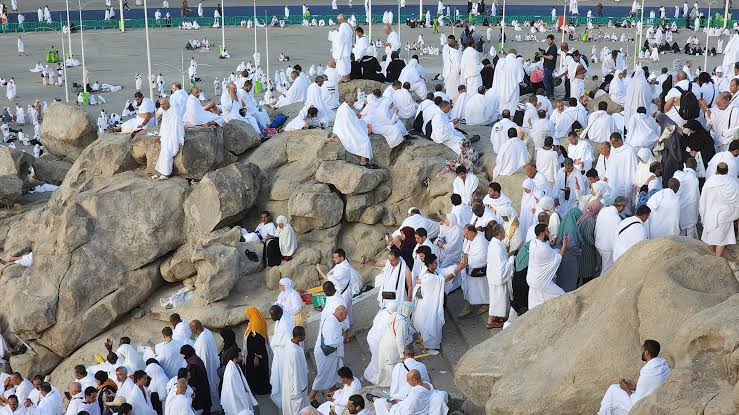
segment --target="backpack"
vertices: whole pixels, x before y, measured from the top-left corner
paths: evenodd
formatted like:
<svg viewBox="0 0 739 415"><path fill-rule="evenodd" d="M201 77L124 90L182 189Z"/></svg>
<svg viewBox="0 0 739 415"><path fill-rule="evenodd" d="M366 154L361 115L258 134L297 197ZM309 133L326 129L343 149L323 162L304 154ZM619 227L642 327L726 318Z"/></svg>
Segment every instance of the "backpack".
<svg viewBox="0 0 739 415"><path fill-rule="evenodd" d="M523 125L523 122L525 110L520 109L518 105L512 119L513 122L520 127L524 126Z"/></svg>
<svg viewBox="0 0 739 415"><path fill-rule="evenodd" d="M674 87L681 92L680 103L680 108L678 112L681 117L685 120L695 119L698 118L700 110L697 97L695 95L692 91L692 83L690 83L687 91L686 91L679 87Z"/></svg>
<svg viewBox="0 0 739 415"><path fill-rule="evenodd" d="M414 120L413 125L413 130L421 134L423 134L423 111L420 111Z"/></svg>

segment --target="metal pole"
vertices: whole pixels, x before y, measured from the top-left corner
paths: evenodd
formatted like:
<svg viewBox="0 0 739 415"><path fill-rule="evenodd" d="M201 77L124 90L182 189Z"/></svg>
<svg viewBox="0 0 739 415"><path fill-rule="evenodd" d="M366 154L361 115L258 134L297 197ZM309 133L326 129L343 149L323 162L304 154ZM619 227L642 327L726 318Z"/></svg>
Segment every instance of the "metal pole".
<svg viewBox="0 0 739 415"><path fill-rule="evenodd" d="M711 4L709 3L708 13L708 17L706 27L706 39L704 51L704 61L703 70L707 72L707 64L708 50L709 38L711 23L711 17L710 13L711 9Z"/></svg>
<svg viewBox="0 0 739 415"><path fill-rule="evenodd" d="M420 0L419 3L419 13L418 20L419 22L423 15L423 0Z"/></svg>
<svg viewBox="0 0 739 415"><path fill-rule="evenodd" d="M225 17L224 4L225 0L221 0L221 20L222 42L222 48L225 52Z"/></svg>
<svg viewBox="0 0 739 415"><path fill-rule="evenodd" d="M401 22L400 24L401 17L400 19L401 9L400 0L398 0L398 17L397 15L398 23L398 35L400 38L401 30ZM402 45L402 40L401 43Z"/></svg>
<svg viewBox="0 0 739 415"><path fill-rule="evenodd" d="M120 24L119 24L121 32L125 32L124 13L123 4L123 0L119 0L119 10Z"/></svg>
<svg viewBox="0 0 739 415"><path fill-rule="evenodd" d="M69 5L69 0L65 0L66 6L67 27L67 34L69 46L68 49L70 57L72 55L71 38L71 26L70 22ZM62 36L62 40L63 42L63 38Z"/></svg>
<svg viewBox="0 0 739 415"><path fill-rule="evenodd" d="M65 97L66 102L68 103L69 101L69 93L67 83L67 78L66 57L62 62L64 79ZM61 35L63 56L65 56L64 34L62 31Z"/></svg>
<svg viewBox="0 0 739 415"><path fill-rule="evenodd" d="M145 30L146 44L147 54L148 76L149 92L149 96L153 101L153 88L151 80L152 79L151 66L150 44L149 33L147 4L147 0L144 0L144 8Z"/></svg>
<svg viewBox="0 0 739 415"><path fill-rule="evenodd" d="M182 88L185 88L185 84L184 69L184 51L185 50L181 49L181 65L180 69L181 75L181 84Z"/></svg>
<svg viewBox="0 0 739 415"><path fill-rule="evenodd" d="M724 15L723 28L724 30L727 26L728 22L728 14L729 4L729 0L725 0L725 6Z"/></svg>
<svg viewBox="0 0 739 415"><path fill-rule="evenodd" d="M253 0L253 10L254 18L253 16L254 36L254 56L256 59L257 47L257 19L256 4L256 0ZM256 65L256 60L255 62L255 67Z"/></svg>
<svg viewBox="0 0 739 415"><path fill-rule="evenodd" d="M501 21L501 49L504 49L505 39L505 25L506 5L506 0L503 0L502 20Z"/></svg>
<svg viewBox="0 0 739 415"><path fill-rule="evenodd" d="M269 87L270 76L269 61L269 50L268 31L269 25L265 25L265 38L266 60L266 66L267 84L264 90L267 91Z"/></svg>
<svg viewBox="0 0 739 415"><path fill-rule="evenodd" d="M79 13L80 31L81 46L82 68L82 72L83 91L87 92L86 91L87 82L86 75L87 77L86 69L86 65L84 47L83 25L82 22L82 9L81 0L78 0Z"/></svg>
<svg viewBox="0 0 739 415"><path fill-rule="evenodd" d="M561 43L564 43L565 37L566 17L567 9L567 5L566 0L565 1L563 9L563 19L562 32ZM565 57L564 55L560 61L560 70L564 65Z"/></svg>
<svg viewBox="0 0 739 415"><path fill-rule="evenodd" d="M644 29L643 31L644 13L644 0L642 0L640 18L638 38L639 39L635 47L634 66L634 70L636 70L638 61L638 52L637 52L640 48L643 41L643 35Z"/></svg>
<svg viewBox="0 0 739 415"><path fill-rule="evenodd" d="M372 0L368 0L367 18L367 22L369 33L369 41L372 42Z"/></svg>

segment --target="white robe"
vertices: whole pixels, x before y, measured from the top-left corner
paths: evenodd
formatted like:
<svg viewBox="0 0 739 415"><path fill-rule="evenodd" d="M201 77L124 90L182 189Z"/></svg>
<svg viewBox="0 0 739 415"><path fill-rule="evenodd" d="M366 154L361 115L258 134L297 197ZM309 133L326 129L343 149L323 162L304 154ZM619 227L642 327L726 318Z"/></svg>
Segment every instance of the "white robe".
<svg viewBox="0 0 739 415"><path fill-rule="evenodd" d="M516 128L517 126L514 122L507 118L502 118L501 120L494 124L491 130L491 134L490 138L493 148L493 152L496 154L500 154L503 146L509 139L508 134L508 130L511 128Z"/></svg>
<svg viewBox="0 0 739 415"><path fill-rule="evenodd" d="M507 317L510 303L510 298L508 290L508 283L512 278L515 266L515 256L509 256L503 241L493 237L489 244L487 254L487 277L490 301L489 316Z"/></svg>
<svg viewBox="0 0 739 415"><path fill-rule="evenodd" d="M410 82L410 91L420 97L425 98L427 90L426 80L421 76L425 73L416 60L412 58L405 67L404 67L399 75L398 81L402 83Z"/></svg>
<svg viewBox="0 0 739 415"><path fill-rule="evenodd" d="M298 102L303 102L306 100L308 87L310 85L310 81L306 75L300 75L295 79L285 95L279 97L279 98L275 106L280 107L292 104Z"/></svg>
<svg viewBox="0 0 739 415"><path fill-rule="evenodd" d="M344 349L342 323L332 314L327 317L319 326L319 332L313 352L317 369L317 373L312 386L312 390L324 391L335 385L338 380L337 370L343 366ZM336 348L333 352L327 355L322 349L322 345L328 346Z"/></svg>
<svg viewBox="0 0 739 415"><path fill-rule="evenodd" d="M281 358L283 359L282 370L283 370L282 377L281 393L282 397L281 406L283 413L295 414L301 409L309 404L307 398L308 386L308 368L304 350L301 346L290 341L285 347Z"/></svg>
<svg viewBox="0 0 739 415"><path fill-rule="evenodd" d="M513 114L516 110L516 106L518 105L520 96L520 88L519 83L523 81L525 73L523 67L514 54L508 53L505 58L498 61L495 71L492 88L496 93L499 99L500 106L500 110L508 109Z"/></svg>
<svg viewBox="0 0 739 415"><path fill-rule="evenodd" d="M689 230L688 236L697 237L697 233L694 229L698 221L699 209L699 202L700 196L698 179L695 170L686 167L682 170L678 170L672 176L680 181L680 187L677 193L677 197L680 205L679 223L681 234L685 235Z"/></svg>
<svg viewBox="0 0 739 415"><path fill-rule="evenodd" d="M529 286L528 299L528 306L530 310L548 300L562 295L565 293L554 281L562 257L559 252L551 247L548 241L542 241L535 239L530 242L529 253L529 264L526 279Z"/></svg>
<svg viewBox="0 0 739 415"><path fill-rule="evenodd" d="M413 315L413 322L414 326L422 338L426 347L430 349L439 349L442 341L442 329L445 321L444 316L444 281L443 277L425 270L419 277L421 283L416 288L414 292L414 298L416 305Z"/></svg>
<svg viewBox="0 0 739 415"><path fill-rule="evenodd" d="M468 93L467 104L465 108L463 119L464 118L467 125L489 125L493 120L493 114L494 108L488 105L487 101L484 95L475 91Z"/></svg>
<svg viewBox="0 0 739 415"><path fill-rule="evenodd" d="M226 366L223 376L223 384L221 390L221 404L225 415L238 415L242 409L247 409L251 410L259 404L252 394L243 372L233 361L229 361Z"/></svg>
<svg viewBox="0 0 739 415"><path fill-rule="evenodd" d="M638 69L635 73L629 80L626 86L624 101L624 108L623 112L625 121L627 125L639 107L644 107L650 114L652 103L652 90L650 85L647 81L643 70Z"/></svg>
<svg viewBox="0 0 739 415"><path fill-rule="evenodd" d="M411 119L416 115L417 105L413 99L409 91L403 88L402 88L394 92L392 99L393 106L398 110L398 117L405 119Z"/></svg>
<svg viewBox="0 0 739 415"><path fill-rule="evenodd" d="M477 268L485 268L487 258L488 242L483 233L479 232L471 242L465 238L463 249L463 253L468 254L468 264L465 270L461 271L462 281L462 285L465 299L470 305L489 304L489 298L487 277L470 277L468 273Z"/></svg>
<svg viewBox="0 0 739 415"><path fill-rule="evenodd" d="M211 112L204 110L198 98L192 95L189 95L186 102L186 107L183 119L184 127L190 127L201 126L213 121L223 128L224 122L223 117Z"/></svg>
<svg viewBox="0 0 739 415"><path fill-rule="evenodd" d="M645 147L650 149L653 147L660 135L659 128L653 117L652 117L647 114L636 113L636 112L631 115L627 125L628 133L625 142L635 148ZM737 115L739 115L739 111L737 111Z"/></svg>
<svg viewBox="0 0 739 415"><path fill-rule="evenodd" d="M432 131L431 138L434 142L445 145L448 147L458 155L460 155L462 150L461 147L464 138L463 134L456 130L453 123L449 118L447 114L442 111L438 111L431 120Z"/></svg>
<svg viewBox="0 0 739 415"><path fill-rule="evenodd" d="M339 77L343 77L349 74L351 70L351 61L350 63L352 48L353 30L349 24L343 21L331 39L332 47L331 49L332 55L336 62L336 69Z"/></svg>
<svg viewBox="0 0 739 415"><path fill-rule="evenodd" d="M155 118L156 108L154 103L151 99L144 97L141 104L137 109L137 116L121 124L122 132L133 132L143 121L143 113L151 113L151 117L148 122L143 128L150 128L156 126L156 116Z"/></svg>
<svg viewBox="0 0 739 415"><path fill-rule="evenodd" d="M449 67L444 73L444 82L446 94L454 100L458 94L458 87L462 84L461 75L462 52L457 49L449 48L448 54L444 61L445 68Z"/></svg>
<svg viewBox="0 0 739 415"><path fill-rule="evenodd" d="M599 143L610 141L609 140L611 133L618 131L618 128L612 116L605 111L599 110L590 114L588 121L588 126L582 132L580 136L581 139L587 139L592 142ZM578 158L572 156L569 158Z"/></svg>
<svg viewBox="0 0 739 415"><path fill-rule="evenodd" d="M736 244L736 239L733 227L733 221L739 218L739 183L735 176L715 174L705 181L702 191L699 207L703 229L701 240L708 244L722 246Z"/></svg>
<svg viewBox="0 0 739 415"><path fill-rule="evenodd" d="M653 393L657 388L663 384L671 371L667 362L664 358L660 357L651 358L640 370L640 374L636 386L636 390L630 395L623 391L618 384L611 385L608 389L602 401L598 415L627 414L630 410L637 402Z"/></svg>
<svg viewBox="0 0 739 415"><path fill-rule="evenodd" d="M648 239L648 232L645 224L637 216L632 216L621 221L614 236L613 249L613 261L616 261L634 245L643 240Z"/></svg>
<svg viewBox="0 0 739 415"><path fill-rule="evenodd" d="M523 166L529 161L529 155L526 143L517 137L510 138L504 143L496 157L496 163L493 172L493 180L499 176L510 176L522 170Z"/></svg>
<svg viewBox="0 0 739 415"><path fill-rule="evenodd" d="M179 369L186 366L186 364L180 352L181 343L173 339L172 341L165 343L160 343L155 346L155 351L156 357L155 357L169 378L175 377Z"/></svg>
<svg viewBox="0 0 739 415"><path fill-rule="evenodd" d="M160 129L160 151L155 168L161 174L167 176L172 175L172 168L174 159L184 142L185 131L180 110L174 102L168 110L163 112Z"/></svg>
<svg viewBox="0 0 739 415"><path fill-rule="evenodd" d="M582 171L586 171L591 168L594 157L591 145L587 140L579 140L576 145L569 144L567 149L568 157L574 161L579 159L579 163L575 161L574 168L577 170ZM591 126L588 123L588 128Z"/></svg>
<svg viewBox="0 0 739 415"><path fill-rule="evenodd" d="M352 154L369 159L373 156L372 146L367 131L367 127L365 122L358 118L350 106L345 102L339 106L336 112L336 117L334 123L333 132L340 140L346 151Z"/></svg>
<svg viewBox="0 0 739 415"><path fill-rule="evenodd" d="M652 210L646 223L648 228L648 234L650 239L666 236L680 235L679 217L680 219L680 202L675 192L669 188L665 188L652 195L647 202L647 206Z"/></svg>
<svg viewBox="0 0 739 415"><path fill-rule="evenodd" d="M194 415L195 413L192 409L192 404L191 399L183 395L174 395L167 398L165 415Z"/></svg>
<svg viewBox="0 0 739 415"><path fill-rule="evenodd" d="M472 195L477 189L479 185L479 180L475 174L468 172L464 181L460 178L456 176L453 182L453 193L459 194L461 196L463 204L471 205L472 201Z"/></svg>
<svg viewBox="0 0 739 415"><path fill-rule="evenodd" d="M727 164L728 170L728 175L735 177L739 174L739 158L735 157L732 153L727 150L715 154L711 159L708 164L706 168L706 179L710 178L716 173L716 169L719 163L723 162Z"/></svg>
<svg viewBox="0 0 739 415"><path fill-rule="evenodd" d="M367 341L371 355L370 361L363 374L364 378L374 384L378 381L377 376L379 368L379 347L383 334L389 329L397 302L391 302L385 307L379 310L375 316L371 327L367 334Z"/></svg>
<svg viewBox="0 0 739 415"><path fill-rule="evenodd" d="M281 386L282 384L282 353L286 345L291 342L292 332L294 326L293 317L283 313L283 317L275 323L273 335L269 339L270 348L272 352L272 363L270 375L270 382L272 389L270 397L275 404L280 407L282 400Z"/></svg>
<svg viewBox="0 0 739 415"><path fill-rule="evenodd" d="M482 85L482 80L480 72L484 67L480 61L479 53L473 48L467 47L462 54L460 69L461 73L460 82L465 84L468 92L469 91L477 90L478 87Z"/></svg>
<svg viewBox="0 0 739 415"><path fill-rule="evenodd" d="M364 121L372 127L372 132L383 136L391 149L401 144L408 132L403 123L390 107L392 103L391 99L377 98L373 95L368 100L367 104L362 111L362 117Z"/></svg>
<svg viewBox="0 0 739 415"><path fill-rule="evenodd" d="M609 164L606 177L600 179L606 179L613 191L613 199L619 196L623 196L632 201L633 191L633 178L638 164L635 149L628 144L625 143L619 148L612 147L608 160Z"/></svg>
<svg viewBox="0 0 739 415"><path fill-rule="evenodd" d="M377 415L430 415L431 399L434 393L433 387L428 384L429 388L422 386L413 386L410 390L406 398L392 406L388 408L389 403L384 399L376 399L374 403L375 409Z"/></svg>
<svg viewBox="0 0 739 415"><path fill-rule="evenodd" d="M335 391L333 395L333 401L327 401L319 406L318 411L323 415L329 415L332 406L334 409L334 413L339 414L343 414L351 396L359 393L359 392L362 387L361 382L355 377L350 385L345 385L340 389Z"/></svg>
<svg viewBox="0 0 739 415"><path fill-rule="evenodd" d="M601 276L609 269L613 262L612 251L613 253L613 245L618 226L621 219L615 206L605 206L599 213L596 220L595 235L595 246L601 257Z"/></svg>
<svg viewBox="0 0 739 415"><path fill-rule="evenodd" d="M379 288L377 299L381 306L386 305L390 301L397 301L401 302L410 300L408 299L406 291L406 272L408 271L408 267L404 260L401 257L397 266L392 266L390 262L386 260L382 273L376 276L375 281L375 286ZM382 293L383 291L390 292L395 292L395 300L382 300Z"/></svg>
<svg viewBox="0 0 739 415"><path fill-rule="evenodd" d="M389 391L391 399L403 400L408 394L411 388L407 381L407 373L411 370L418 370L420 374L421 378L424 382L430 382L428 371L425 365L416 359L409 357L404 359L393 368L391 386Z"/></svg>
<svg viewBox="0 0 739 415"><path fill-rule="evenodd" d="M205 366L207 374L211 395L212 404L210 408L216 408L220 407L218 389L219 380L218 371L220 364L216 342L212 332L206 328L204 330L197 338L194 344L194 348L197 356L201 358Z"/></svg>
<svg viewBox="0 0 739 415"><path fill-rule="evenodd" d="M144 361L141 356L135 348L129 344L122 344L116 351L117 355L124 360L124 365L129 368L131 374L136 371L143 370L146 366Z"/></svg>
<svg viewBox="0 0 739 415"><path fill-rule="evenodd" d="M413 334L414 330L412 321L395 312L392 317L381 338L378 350L378 370L375 385L382 387L389 387L392 382L392 370L394 366L403 356L404 348L413 341Z"/></svg>

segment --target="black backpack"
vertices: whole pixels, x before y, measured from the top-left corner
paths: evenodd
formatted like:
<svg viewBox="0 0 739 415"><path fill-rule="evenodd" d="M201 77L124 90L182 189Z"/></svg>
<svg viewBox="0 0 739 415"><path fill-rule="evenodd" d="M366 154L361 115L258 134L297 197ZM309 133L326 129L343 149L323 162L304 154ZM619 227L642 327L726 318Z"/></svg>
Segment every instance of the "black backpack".
<svg viewBox="0 0 739 415"><path fill-rule="evenodd" d="M674 87L681 92L680 103L680 108L678 112L681 117L685 120L689 120L698 118L700 109L697 98L692 91L692 83L689 83L689 87L687 91L686 91L679 87Z"/></svg>
<svg viewBox="0 0 739 415"><path fill-rule="evenodd" d="M516 110L512 119L513 122L520 127L522 127L524 118L525 111L517 107Z"/></svg>

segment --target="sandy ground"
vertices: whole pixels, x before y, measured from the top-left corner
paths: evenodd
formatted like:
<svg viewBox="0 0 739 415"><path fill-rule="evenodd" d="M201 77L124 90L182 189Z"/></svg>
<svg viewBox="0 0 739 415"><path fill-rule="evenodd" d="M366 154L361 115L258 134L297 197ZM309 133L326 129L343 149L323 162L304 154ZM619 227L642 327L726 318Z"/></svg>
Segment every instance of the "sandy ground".
<svg viewBox="0 0 739 415"><path fill-rule="evenodd" d="M159 29L150 31L151 53L151 70L153 74L163 73L168 82L183 79L192 56L198 60L200 85L208 98L213 98L213 80L221 79L233 71L240 61L249 61L254 51L254 30L228 26L225 32L226 44L232 58L228 60L217 59L216 47L209 52L186 51L183 46L190 39L207 37L213 45L220 41L221 30L208 28L197 31L185 31L177 29ZM97 114L102 107L109 112L121 112L124 102L135 93L134 75L140 72L145 79L147 68L144 30L132 30L124 33L109 31L86 32L84 36L85 56L91 82L119 84L125 88L118 92L101 94L108 103L98 107L89 107L90 113ZM27 56L16 56L16 36L7 35L0 37L0 50L9 51L10 56L0 67L0 77L15 77L19 97L12 103L6 99L4 89L0 89L0 108L18 102L25 106L37 99L50 102L56 98L65 99L65 88L52 86L42 87L39 75L28 70L41 60L52 45L61 50L61 33L29 33L23 35ZM311 65L325 64L330 55L330 44L327 40L328 28L287 27L270 30L269 55L269 73L288 66L277 61L280 52L285 52L291 59L290 64L301 64L306 72ZM575 41L570 44L589 56L594 45L599 50L606 45L609 49L622 48L629 55L627 62L632 63L634 42L610 42L586 43ZM433 34L431 29L412 29L402 25L400 34L403 42L413 42L422 34L427 43L439 44L439 35ZM695 68L703 65L703 56L689 56L669 53L660 56L661 62L647 63L653 70L672 66L672 60L677 57L684 60L693 58ZM510 41L505 48L514 47L523 57L530 58L542 43ZM431 78L440 72L442 64L440 56L422 56L420 60ZM81 83L82 66L68 69L67 78L70 86L74 82ZM263 60L266 64L265 29L258 29L257 44ZM72 52L79 58L81 54L79 32L72 35ZM674 36L679 45L694 32L683 30ZM625 31L633 35L634 30L603 28L604 32L620 34ZM722 56L708 58L708 67L712 68L722 60ZM373 25L373 39L382 35L380 25ZM600 64L592 65L590 75L600 74ZM447 26L441 33L447 34L453 31ZM76 99L70 89L70 103ZM715 46L716 38L711 38L711 45ZM180 70L184 58L184 73ZM145 86L144 93L149 94Z"/></svg>

